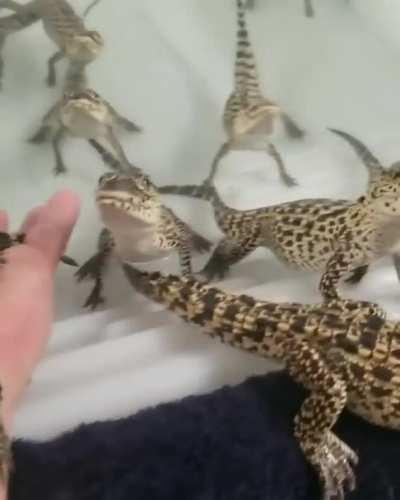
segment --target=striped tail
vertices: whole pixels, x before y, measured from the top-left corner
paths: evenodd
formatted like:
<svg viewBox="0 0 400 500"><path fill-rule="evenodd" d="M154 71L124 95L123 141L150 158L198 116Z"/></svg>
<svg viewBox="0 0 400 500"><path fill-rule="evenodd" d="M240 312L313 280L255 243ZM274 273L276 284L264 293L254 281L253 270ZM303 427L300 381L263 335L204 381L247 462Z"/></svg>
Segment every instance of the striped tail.
<svg viewBox="0 0 400 500"><path fill-rule="evenodd" d="M180 277L172 275L167 275L157 272L148 272L142 271L128 264L122 264L123 271L131 286L138 292L150 299L161 304L167 309L173 312L186 321L201 326L212 325L214 312L220 304L226 303L230 298L232 302L240 302L240 297L236 297L216 288L208 286L202 282L191 277ZM227 341L227 338L221 337L222 341ZM192 299L197 298L197 303Z"/></svg>
<svg viewBox="0 0 400 500"><path fill-rule="evenodd" d="M88 81L86 72L87 62L77 61L70 59L68 65L64 81L64 85L63 89L64 93L70 93L81 92L87 88Z"/></svg>
<svg viewBox="0 0 400 500"><path fill-rule="evenodd" d="M246 98L258 99L262 98L259 82L256 61L249 37L246 22L246 7L242 0L237 0L237 39L236 54L234 74L234 89L236 93Z"/></svg>
<svg viewBox="0 0 400 500"><path fill-rule="evenodd" d="M192 197L198 199L207 200L205 201L210 201L209 194L210 194L206 186L203 184L201 185L167 185L159 187L158 190L161 194L168 194L184 196Z"/></svg>
<svg viewBox="0 0 400 500"><path fill-rule="evenodd" d="M368 169L369 177L369 184L375 181L380 175L383 169L382 165L379 161L360 140L357 139L353 136L345 132L338 130L339 129L328 128L331 132L341 137L347 141L352 147L355 152L361 161L366 167Z"/></svg>
<svg viewBox="0 0 400 500"><path fill-rule="evenodd" d="M159 193L186 196L207 201L210 201L213 207L216 221L219 224L221 220L225 217L228 212L232 212L234 210L226 205L221 199L217 190L214 185L208 183L204 183L200 185L166 185L158 188Z"/></svg>

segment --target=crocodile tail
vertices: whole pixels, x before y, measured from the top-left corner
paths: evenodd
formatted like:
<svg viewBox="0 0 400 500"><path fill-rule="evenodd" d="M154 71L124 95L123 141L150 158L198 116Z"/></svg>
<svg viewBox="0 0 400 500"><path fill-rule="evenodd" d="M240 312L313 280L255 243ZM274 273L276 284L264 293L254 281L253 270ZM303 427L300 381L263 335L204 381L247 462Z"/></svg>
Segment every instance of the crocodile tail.
<svg viewBox="0 0 400 500"><path fill-rule="evenodd" d="M194 197L194 198L207 200L207 193L208 195L207 187L203 185L166 185L158 188L159 193L164 194L168 194L185 196Z"/></svg>
<svg viewBox="0 0 400 500"><path fill-rule="evenodd" d="M361 161L366 167L368 171L370 179L370 183L376 179L376 177L380 175L383 169L382 165L379 161L363 143L350 134L337 129L332 128L328 128L331 132L343 138L353 149Z"/></svg>

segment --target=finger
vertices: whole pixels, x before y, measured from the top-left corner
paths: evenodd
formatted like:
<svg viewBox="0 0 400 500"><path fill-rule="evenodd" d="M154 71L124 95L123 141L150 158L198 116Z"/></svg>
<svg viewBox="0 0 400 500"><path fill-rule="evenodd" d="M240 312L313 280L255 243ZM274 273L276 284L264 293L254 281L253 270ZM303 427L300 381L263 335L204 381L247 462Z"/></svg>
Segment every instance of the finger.
<svg viewBox="0 0 400 500"><path fill-rule="evenodd" d="M28 229L26 240L29 246L32 246L40 250L46 257L51 265L55 266L63 253L73 228L79 215L80 203L78 196L71 191L67 190L63 190L55 194L45 205L34 225Z"/></svg>
<svg viewBox="0 0 400 500"><path fill-rule="evenodd" d="M20 233L25 233L30 230L29 229L35 225L39 218L45 206L41 205L34 208L28 213L23 222L20 228Z"/></svg>
<svg viewBox="0 0 400 500"><path fill-rule="evenodd" d="M3 232L7 232L8 230L8 215L6 211L4 210L0 210L0 231Z"/></svg>

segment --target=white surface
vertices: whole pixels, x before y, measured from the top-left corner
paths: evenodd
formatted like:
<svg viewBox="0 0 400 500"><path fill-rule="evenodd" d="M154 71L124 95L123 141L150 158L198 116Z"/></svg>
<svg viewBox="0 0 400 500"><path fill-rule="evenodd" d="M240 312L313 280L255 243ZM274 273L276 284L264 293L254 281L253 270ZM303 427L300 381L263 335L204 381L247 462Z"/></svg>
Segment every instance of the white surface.
<svg viewBox="0 0 400 500"><path fill-rule="evenodd" d="M400 104L398 89L400 78L398 26L400 7L395 0L352 0L315 0L317 17L313 20L304 19L301 0L259 0L259 9L247 17L265 92L279 102L309 133L307 140L297 144L283 139L277 143L291 173L301 182L298 188L286 189L280 182L272 160L261 153L232 153L224 161L217 181L225 200L237 208L247 208L306 197L356 197L364 190L366 175L362 166L345 142L325 131L327 125L344 129L362 139L385 163L400 158L399 138ZM112 270L106 283L109 309L89 315L80 309L89 288L85 285L76 286L70 268L60 267L57 277L57 321L47 355L36 371L18 415L16 434L44 439L81 422L124 415L157 402L206 391L226 383L236 383L252 373L262 373L270 366L267 362L212 341L134 293L122 279L120 270ZM143 134L121 137L131 160L144 168L158 184L202 180L223 137L220 117L223 104L231 88L235 27L234 0L104 0L91 14L87 25L101 31L108 44L103 56L90 67L92 86L144 129ZM60 187L68 186L83 196L82 214L67 253L81 262L93 252L99 226L92 193L103 166L84 141L70 141L64 146L70 174L59 179L52 176L53 159L49 147L34 147L24 142L58 93L44 87L47 56L54 50L39 24L9 40L4 52L6 65L3 91L0 95L2 114L2 138L1 205L10 211L16 226L30 207L41 202ZM235 268L224 286L275 300L317 301L317 275L287 271L268 252L259 251ZM399 287L390 261L381 261L371 271L360 286L344 291L349 295L381 302L393 315L398 312ZM168 202L194 227L215 240L219 236L208 205L194 200L171 198ZM73 2L81 11L87 2Z"/></svg>

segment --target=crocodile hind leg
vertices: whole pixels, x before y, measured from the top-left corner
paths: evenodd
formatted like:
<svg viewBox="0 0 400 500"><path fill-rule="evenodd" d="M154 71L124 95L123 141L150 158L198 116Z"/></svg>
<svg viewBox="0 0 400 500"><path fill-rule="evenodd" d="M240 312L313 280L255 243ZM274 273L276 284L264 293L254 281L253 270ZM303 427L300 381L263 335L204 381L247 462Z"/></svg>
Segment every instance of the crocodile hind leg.
<svg viewBox="0 0 400 500"><path fill-rule="evenodd" d="M312 4L312 0L304 0L304 8L306 17L310 17L308 18L314 17L314 9Z"/></svg>
<svg viewBox="0 0 400 500"><path fill-rule="evenodd" d="M287 170L280 154L272 143L270 143L267 150L268 154L274 159L278 168L281 179L286 186L291 187L298 185L296 180L291 176L289 174Z"/></svg>
<svg viewBox="0 0 400 500"><path fill-rule="evenodd" d="M56 123L56 117L58 114L60 106L60 102L58 101L49 109L43 117L41 121L41 126L27 141L33 144L41 144L50 140L51 140L54 127Z"/></svg>
<svg viewBox="0 0 400 500"><path fill-rule="evenodd" d="M234 240L227 238L222 239L215 249L212 255L204 267L199 274L208 281L215 279L223 279L228 273L231 266L241 261L253 251L258 245L258 233L249 231L249 235L245 238L238 240Z"/></svg>

